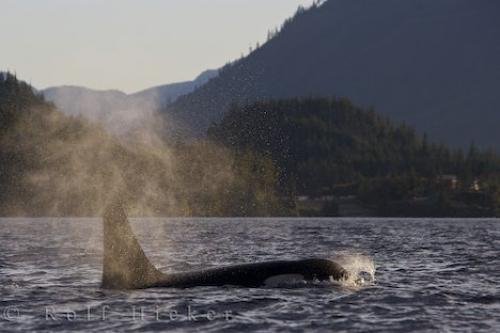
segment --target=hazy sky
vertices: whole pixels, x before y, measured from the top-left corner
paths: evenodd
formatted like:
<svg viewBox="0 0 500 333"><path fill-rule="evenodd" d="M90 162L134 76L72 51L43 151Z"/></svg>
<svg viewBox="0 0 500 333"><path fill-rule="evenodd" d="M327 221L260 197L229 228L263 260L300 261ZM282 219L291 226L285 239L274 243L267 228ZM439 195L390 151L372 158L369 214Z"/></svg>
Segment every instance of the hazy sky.
<svg viewBox="0 0 500 333"><path fill-rule="evenodd" d="M293 14L299 5L309 6L313 0L0 0L0 70L16 71L21 79L29 81L38 88L65 84L80 85L100 89L115 88L130 92L165 83L192 79L202 71L209 68L217 68L247 52L250 46L266 39L267 31L280 25L282 21Z"/></svg>

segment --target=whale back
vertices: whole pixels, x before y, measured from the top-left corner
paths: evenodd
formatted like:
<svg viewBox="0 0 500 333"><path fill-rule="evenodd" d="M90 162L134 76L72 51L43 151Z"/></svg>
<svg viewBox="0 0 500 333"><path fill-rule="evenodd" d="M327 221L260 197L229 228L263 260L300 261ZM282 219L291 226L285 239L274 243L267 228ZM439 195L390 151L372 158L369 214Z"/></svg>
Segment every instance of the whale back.
<svg viewBox="0 0 500 333"><path fill-rule="evenodd" d="M122 203L117 200L107 207L103 217L104 238L103 236L104 248L102 286L108 289L137 289L146 288L165 278L164 274L154 267L146 256L134 234L130 224L129 223Z"/></svg>
<svg viewBox="0 0 500 333"><path fill-rule="evenodd" d="M102 287L108 289L128 290L155 287L172 287L183 288L199 286L217 286L234 285L248 287L258 287L275 284L284 278L288 279L313 281L318 280L338 280L347 279L348 275L347 271L337 263L324 259L311 259L292 261L278 261L255 263L215 268L205 270L171 274L167 275L162 273L154 267L146 256L133 232L122 203L117 201L107 206L103 217L104 235L104 249Z"/></svg>

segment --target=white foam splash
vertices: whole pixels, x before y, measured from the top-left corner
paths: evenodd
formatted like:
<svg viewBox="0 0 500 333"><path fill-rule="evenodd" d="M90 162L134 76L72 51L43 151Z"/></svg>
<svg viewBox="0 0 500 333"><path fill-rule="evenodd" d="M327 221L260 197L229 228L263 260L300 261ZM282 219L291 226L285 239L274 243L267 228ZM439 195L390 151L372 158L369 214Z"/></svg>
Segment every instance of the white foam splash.
<svg viewBox="0 0 500 333"><path fill-rule="evenodd" d="M359 288L375 284L375 275L376 269L374 261L372 257L361 253L348 251L342 251L335 254L334 261L341 265L349 274L348 279L341 281L341 285L350 288Z"/></svg>

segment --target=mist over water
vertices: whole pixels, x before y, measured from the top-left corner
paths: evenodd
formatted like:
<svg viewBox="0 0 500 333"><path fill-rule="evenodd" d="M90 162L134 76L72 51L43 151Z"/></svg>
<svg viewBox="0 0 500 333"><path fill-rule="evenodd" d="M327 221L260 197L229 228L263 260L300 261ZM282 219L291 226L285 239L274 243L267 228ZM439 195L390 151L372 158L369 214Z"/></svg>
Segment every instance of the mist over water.
<svg viewBox="0 0 500 333"><path fill-rule="evenodd" d="M127 207L129 214L143 216L217 216L247 214L250 209L256 215L266 215L276 199L274 186L276 177L273 164L252 154L236 153L207 140L184 142L167 141L166 136L180 126L154 110L143 105L131 105L117 113L110 111L102 115L107 119L100 121L89 117L65 115L43 99L31 86L17 79L15 75L6 74L1 83L1 101L0 157L2 166L0 174L2 189L0 196L0 214L4 216L100 216L109 201L119 198ZM267 171L271 177L264 177Z"/></svg>
<svg viewBox="0 0 500 333"><path fill-rule="evenodd" d="M142 216L209 216L238 215L237 210L253 209L257 215L267 215L276 198L273 186L275 179L273 164L250 155L241 157L225 148L206 140L199 140L181 143L169 142L164 137L178 126L163 115L151 110L135 110L127 116L125 111L115 119L110 115L109 122L118 129L109 128L106 122L102 124L80 117L70 117L43 103L38 103L42 105L25 107L20 112L16 112L14 120L0 136L3 156L9 163L5 177L11 186L5 188L1 208L3 216L100 216L109 201L119 198L126 203L130 214ZM264 177L266 172L271 173L269 178Z"/></svg>
<svg viewBox="0 0 500 333"><path fill-rule="evenodd" d="M35 109L22 114L8 134L3 137L2 147L10 147L14 150L19 148L26 155L25 170L19 183L31 192L29 209L25 214L36 213L38 209L47 216L60 215L74 216L99 214L108 200L118 195L125 199L134 200L133 208L139 206L146 211L160 199L167 207L169 200L167 191L161 193L155 188L159 186L160 178L167 180L172 173L171 153L161 142L156 135L162 123L145 119L134 127L127 130L127 135L113 135L99 125L80 118L69 118L57 112L46 112ZM14 207L12 215L20 215ZM12 205L16 205L16 198L12 197ZM149 202L146 207L142 207L145 202Z"/></svg>

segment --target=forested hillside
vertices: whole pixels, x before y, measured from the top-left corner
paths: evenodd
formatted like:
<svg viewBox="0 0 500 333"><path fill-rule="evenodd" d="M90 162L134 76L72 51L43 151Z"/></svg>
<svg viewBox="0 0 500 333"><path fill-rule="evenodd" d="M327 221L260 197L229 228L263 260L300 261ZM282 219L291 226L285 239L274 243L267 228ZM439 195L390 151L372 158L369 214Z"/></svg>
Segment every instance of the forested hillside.
<svg viewBox="0 0 500 333"><path fill-rule="evenodd" d="M352 195L364 198L368 203L385 204L391 201L436 195L447 192L442 180L455 176L460 185L456 192L468 191L474 182L481 183L482 190L492 195L486 200L497 200L500 171L500 158L492 151L484 151L472 146L465 151L435 144L406 125L397 125L371 111L356 107L348 99L292 99L288 100L261 102L242 107L233 106L220 123L209 128L209 137L237 152L253 151L268 157L277 163L280 171L281 188L284 193L294 192L294 197L305 196L313 198ZM486 205L493 209L494 204L490 202Z"/></svg>
<svg viewBox="0 0 500 333"><path fill-rule="evenodd" d="M182 121L187 131L196 136L203 135L212 122L220 120L233 101L243 104L270 98L319 97L346 97L362 107L374 106L376 112L386 115L396 122L404 121L421 133L427 133L432 140L465 149L472 142L481 147L499 149L500 133L496 128L500 122L500 95L497 90L500 85L500 50L497 46L500 33L497 14L500 10L500 2L493 0L470 1L466 0L378 0L327 0L324 4L300 11L278 31L270 32L269 41L245 57L225 67L218 77L194 92L181 98L163 112Z"/></svg>

